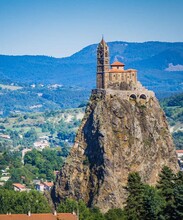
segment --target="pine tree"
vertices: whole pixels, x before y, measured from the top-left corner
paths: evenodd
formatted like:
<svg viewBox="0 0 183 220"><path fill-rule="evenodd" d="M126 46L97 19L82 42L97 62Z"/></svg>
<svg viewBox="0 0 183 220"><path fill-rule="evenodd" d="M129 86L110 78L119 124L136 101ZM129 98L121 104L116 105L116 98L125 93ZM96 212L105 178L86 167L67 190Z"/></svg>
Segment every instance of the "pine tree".
<svg viewBox="0 0 183 220"><path fill-rule="evenodd" d="M157 189L151 186L147 185L145 185L144 188L143 208L144 210L143 215L141 219L146 220L152 220L162 219L159 217L162 217L163 210L165 206L165 201L161 195L159 193Z"/></svg>
<svg viewBox="0 0 183 220"><path fill-rule="evenodd" d="M130 173L128 179L127 190L129 194L127 200L127 204L125 208L126 213L127 217L128 220L140 220L143 212L143 200L144 186L138 173Z"/></svg>
<svg viewBox="0 0 183 220"><path fill-rule="evenodd" d="M175 206L173 218L177 220L182 220L183 218L183 184L181 185L177 185L174 190L174 199L175 203L174 208Z"/></svg>
<svg viewBox="0 0 183 220"><path fill-rule="evenodd" d="M181 220L183 219L183 172L179 171L176 176L175 182L174 193L173 192L174 200L174 213L172 219Z"/></svg>
<svg viewBox="0 0 183 220"><path fill-rule="evenodd" d="M108 220L125 220L126 219L124 211L122 209L118 208L119 209L110 209L105 215L105 219Z"/></svg>
<svg viewBox="0 0 183 220"><path fill-rule="evenodd" d="M174 219L174 212L175 208L174 199L174 192L176 177L172 170L168 167L164 166L166 167L163 167L162 171L159 176L160 178L158 182L157 187L160 191L162 195L166 202L166 204L165 208L163 212L163 216L168 220Z"/></svg>

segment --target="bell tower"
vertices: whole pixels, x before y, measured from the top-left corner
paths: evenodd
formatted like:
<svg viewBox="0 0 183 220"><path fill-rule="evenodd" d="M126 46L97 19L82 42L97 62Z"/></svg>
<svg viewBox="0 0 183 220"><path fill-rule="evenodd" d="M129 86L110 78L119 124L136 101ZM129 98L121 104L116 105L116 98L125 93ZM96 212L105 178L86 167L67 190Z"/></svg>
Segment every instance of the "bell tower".
<svg viewBox="0 0 183 220"><path fill-rule="evenodd" d="M101 42L98 44L97 51L97 89L106 89L108 84L109 78L109 70L110 66L109 57L109 49L106 43L103 38L102 38Z"/></svg>

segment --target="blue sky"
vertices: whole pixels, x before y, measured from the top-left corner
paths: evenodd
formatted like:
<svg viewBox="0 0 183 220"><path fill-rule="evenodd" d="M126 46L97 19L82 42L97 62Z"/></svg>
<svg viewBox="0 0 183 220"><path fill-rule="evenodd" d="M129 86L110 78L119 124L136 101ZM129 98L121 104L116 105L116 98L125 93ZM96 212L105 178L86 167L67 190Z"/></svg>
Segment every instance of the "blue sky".
<svg viewBox="0 0 183 220"><path fill-rule="evenodd" d="M100 41L103 33L106 41L126 41L133 42L158 41L183 42L183 0L0 0L0 54L19 55L27 54L38 55L47 55L57 57L61 57L68 56L76 52L86 46Z"/></svg>

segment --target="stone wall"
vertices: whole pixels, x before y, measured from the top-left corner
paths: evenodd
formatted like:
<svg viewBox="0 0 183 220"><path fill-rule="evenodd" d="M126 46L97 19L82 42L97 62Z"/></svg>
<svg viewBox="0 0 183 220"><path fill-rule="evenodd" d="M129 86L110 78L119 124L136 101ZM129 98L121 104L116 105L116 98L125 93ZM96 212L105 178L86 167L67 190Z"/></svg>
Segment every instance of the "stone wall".
<svg viewBox="0 0 183 220"><path fill-rule="evenodd" d="M151 99L155 98L155 95L153 91L150 91L146 89L146 88L142 86L140 82L137 82L137 87L136 87L131 90L120 90L116 89L116 91L114 88L110 89L94 89L92 90L92 94L110 95L113 96L119 96L123 99L128 100L141 101L147 102Z"/></svg>

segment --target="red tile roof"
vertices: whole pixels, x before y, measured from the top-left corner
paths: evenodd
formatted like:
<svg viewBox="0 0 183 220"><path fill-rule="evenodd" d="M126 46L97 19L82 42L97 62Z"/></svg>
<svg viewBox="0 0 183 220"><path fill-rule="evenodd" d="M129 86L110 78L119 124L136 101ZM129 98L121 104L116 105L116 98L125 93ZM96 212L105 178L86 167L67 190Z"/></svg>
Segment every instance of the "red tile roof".
<svg viewBox="0 0 183 220"><path fill-rule="evenodd" d="M70 213L58 213L57 217L58 219L59 220L77 220L77 216Z"/></svg>
<svg viewBox="0 0 183 220"><path fill-rule="evenodd" d="M53 186L53 182L43 182L44 185L48 187L52 187Z"/></svg>
<svg viewBox="0 0 183 220"><path fill-rule="evenodd" d="M19 183L13 183L13 187L14 186L21 189L25 189L26 187L23 185Z"/></svg>
<svg viewBox="0 0 183 220"><path fill-rule="evenodd" d="M125 70L119 69L110 69L109 72L112 73L125 73Z"/></svg>
<svg viewBox="0 0 183 220"><path fill-rule="evenodd" d="M4 214L5 215L0 214L0 220L77 220L77 216L70 213L59 213L56 215L54 215L50 213L43 213L41 214L31 214L30 216L26 214L12 214L8 215Z"/></svg>
<svg viewBox="0 0 183 220"><path fill-rule="evenodd" d="M112 63L111 66L126 66L124 64L118 61L116 61Z"/></svg>
<svg viewBox="0 0 183 220"><path fill-rule="evenodd" d="M121 69L110 69L109 72L112 73L125 73L134 72L138 72L134 69L129 69L125 70Z"/></svg>
<svg viewBox="0 0 183 220"><path fill-rule="evenodd" d="M183 150L176 150L177 153L183 153Z"/></svg>

